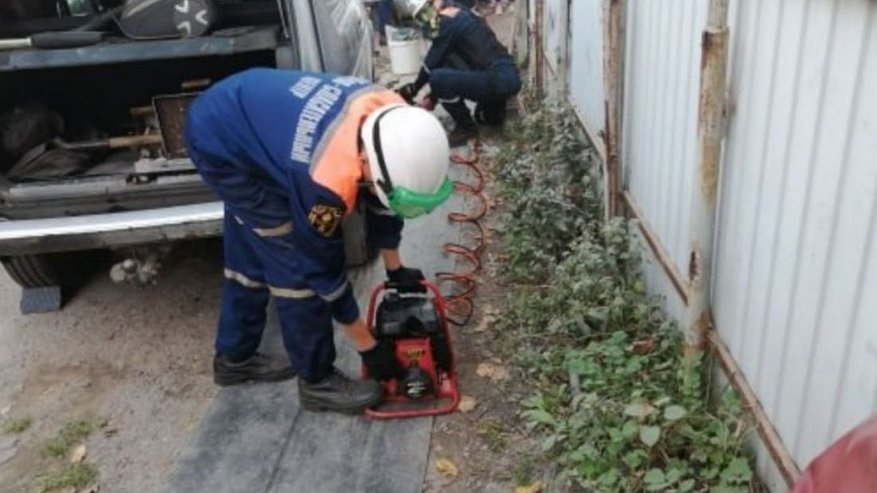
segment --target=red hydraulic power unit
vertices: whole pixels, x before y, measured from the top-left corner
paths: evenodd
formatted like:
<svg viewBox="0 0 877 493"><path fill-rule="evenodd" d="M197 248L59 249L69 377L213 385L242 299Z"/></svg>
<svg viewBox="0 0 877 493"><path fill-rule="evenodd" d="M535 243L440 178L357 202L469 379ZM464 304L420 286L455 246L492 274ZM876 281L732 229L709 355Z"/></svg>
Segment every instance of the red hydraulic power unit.
<svg viewBox="0 0 877 493"><path fill-rule="evenodd" d="M379 406L366 411L367 416L378 419L405 418L438 415L453 412L459 403L460 398L454 364L454 356L446 314L446 303L435 284L423 281L421 290L402 290L390 283L381 284L373 290L368 311L368 325L376 339L382 342L389 340L392 344L399 362L406 371L402 378L390 380L384 383L385 401ZM367 369L363 367L363 376L368 376Z"/></svg>

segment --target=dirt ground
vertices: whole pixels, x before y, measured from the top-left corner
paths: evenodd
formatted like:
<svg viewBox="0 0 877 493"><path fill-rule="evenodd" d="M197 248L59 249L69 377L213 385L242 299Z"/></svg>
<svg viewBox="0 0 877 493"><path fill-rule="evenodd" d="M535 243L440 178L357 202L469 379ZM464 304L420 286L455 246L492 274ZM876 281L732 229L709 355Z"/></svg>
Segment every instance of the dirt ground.
<svg viewBox="0 0 877 493"><path fill-rule="evenodd" d="M148 287L116 286L109 279L108 268L99 270L60 313L25 316L18 314L19 289L4 273L0 274L0 310L4 315L0 322L0 422L27 417L33 424L20 435L1 436L14 455L0 455L0 493L31 492L35 475L47 472L56 462L41 457L44 445L68 422L85 419L102 426L87 441L87 460L98 465L102 492L148 492L157 491L216 391L212 383L210 355L221 282L221 260L218 241L194 243L181 247L169 260L160 284Z"/></svg>
<svg viewBox="0 0 877 493"><path fill-rule="evenodd" d="M489 215L483 223L488 229L488 245L482 257L485 266L480 276L475 313L471 322L465 327L455 329L454 338L458 364L459 385L463 394L475 407L437 418L433 432L428 470L424 488L426 493L464 493L473 492L496 493L511 493L516 487L532 485L539 480L540 467L532 461L536 447L528 437L519 417L520 401L526 394L526 389L512 378L506 365L509 359L508 349L502 342L503 337L490 327L497 314L498 299L503 295L502 285L498 284L497 245L490 240L497 235L491 224L495 218ZM438 463L445 459L456 466L458 474L454 475L442 470Z"/></svg>
<svg viewBox="0 0 877 493"><path fill-rule="evenodd" d="M99 468L101 493L157 492L216 392L212 383L210 358L221 284L221 254L217 240L181 245L168 260L158 285L145 287L117 286L108 279L108 264L97 271L59 313L25 316L18 314L19 288L0 270L0 411L0 425L19 418L29 418L33 424L21 434L0 433L0 493L32 493L35 477L64 463L42 456L46 444L65 424L84 418L98 427L86 441L87 459ZM476 316L467 327L459 330L456 343L463 394L475 398L475 409L436 420L425 492L507 492L530 478L525 439L512 405L517 392L511 382L477 376L477 364L487 362L502 367L503 357L495 352L494 336L489 329L492 301L502 290L491 283L496 266L492 246L484 255L485 268L479 293ZM513 12L487 18L504 40L510 39ZM434 464L440 459L448 459L460 470L456 477L438 472Z"/></svg>
<svg viewBox="0 0 877 493"><path fill-rule="evenodd" d="M497 240L496 221L502 206L493 199L495 195L491 180L490 148L501 144L502 134L495 133L483 136L484 148L480 165L487 178L486 196L491 207L487 215L481 222L486 232L486 247L481 256L483 267L479 277L473 319L464 327L455 329L455 347L460 390L474 408L437 418L433 432L429 463L424 489L428 493L512 493L516 487L532 488L526 491L536 493L541 476L547 473L545 464L538 464L535 458L538 446L529 439L519 416L521 399L527 395L527 389L510 377L507 366L509 355L502 335L492 330L491 323L498 315L496 308L503 293L499 272L502 256ZM499 15L487 14L487 19L506 47L510 44L514 15L514 10ZM456 476L437 464L445 460L457 467Z"/></svg>

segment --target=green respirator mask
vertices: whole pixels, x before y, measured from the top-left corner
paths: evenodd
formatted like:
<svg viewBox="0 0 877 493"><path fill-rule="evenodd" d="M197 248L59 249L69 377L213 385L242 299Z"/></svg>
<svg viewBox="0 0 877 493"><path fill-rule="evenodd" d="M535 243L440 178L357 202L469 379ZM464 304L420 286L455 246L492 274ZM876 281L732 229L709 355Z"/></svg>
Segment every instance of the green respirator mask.
<svg viewBox="0 0 877 493"><path fill-rule="evenodd" d="M380 120L394 109L390 109L376 118L372 137L375 154L382 177L376 180L375 185L381 188L387 197L390 209L398 216L408 219L415 218L429 213L446 201L453 192L453 184L447 176L440 187L434 193L422 193L413 191L405 187L394 186L388 172L383 154L380 135Z"/></svg>

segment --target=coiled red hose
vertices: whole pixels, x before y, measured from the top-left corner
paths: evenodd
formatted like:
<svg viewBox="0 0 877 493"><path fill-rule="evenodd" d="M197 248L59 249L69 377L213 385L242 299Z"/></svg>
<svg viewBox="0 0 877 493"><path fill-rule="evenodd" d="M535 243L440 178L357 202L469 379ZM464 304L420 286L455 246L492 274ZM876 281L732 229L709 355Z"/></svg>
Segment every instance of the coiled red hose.
<svg viewBox="0 0 877 493"><path fill-rule="evenodd" d="M467 264L462 271L450 272L440 272L436 274L436 282L441 286L450 285L450 292L445 295L449 312L448 321L457 326L467 325L474 312L474 297L476 293L478 277L482 269L481 255L486 245L485 230L479 221L488 213L489 205L484 190L486 183L480 164L481 146L476 142L470 149L471 158L464 158L458 155L451 156L452 162L467 169L472 181L454 181L454 191L466 197L475 200L476 205L465 212L460 211L448 213L449 221L460 224L464 229L460 236L466 235L468 228L471 240L469 245L451 242L443 244L443 252L462 258Z"/></svg>

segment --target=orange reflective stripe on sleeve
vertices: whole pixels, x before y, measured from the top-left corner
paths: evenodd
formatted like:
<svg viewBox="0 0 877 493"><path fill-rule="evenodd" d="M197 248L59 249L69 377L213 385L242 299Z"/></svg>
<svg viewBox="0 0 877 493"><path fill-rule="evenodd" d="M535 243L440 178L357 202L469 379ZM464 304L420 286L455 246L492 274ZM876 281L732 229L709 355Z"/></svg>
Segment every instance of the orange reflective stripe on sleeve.
<svg viewBox="0 0 877 493"><path fill-rule="evenodd" d="M390 104L405 104L404 100L393 91L371 87L351 96L338 118L328 129L317 146L311 166L310 172L314 181L335 193L345 202L347 215L352 213L358 191L358 185L362 177L362 164L358 144L360 127L369 114L378 108Z"/></svg>

